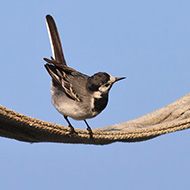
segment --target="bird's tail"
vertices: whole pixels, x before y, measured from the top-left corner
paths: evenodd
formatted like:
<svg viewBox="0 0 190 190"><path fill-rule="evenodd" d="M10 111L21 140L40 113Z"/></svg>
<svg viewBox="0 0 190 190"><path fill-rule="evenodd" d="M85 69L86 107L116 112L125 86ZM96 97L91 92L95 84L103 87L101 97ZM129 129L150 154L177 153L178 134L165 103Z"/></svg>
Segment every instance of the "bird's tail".
<svg viewBox="0 0 190 190"><path fill-rule="evenodd" d="M64 57L62 48L61 43L58 32L55 22L52 16L51 15L47 15L46 18L46 22L49 36L52 50L53 56L53 60L54 60L58 63L62 65L66 65L66 62Z"/></svg>

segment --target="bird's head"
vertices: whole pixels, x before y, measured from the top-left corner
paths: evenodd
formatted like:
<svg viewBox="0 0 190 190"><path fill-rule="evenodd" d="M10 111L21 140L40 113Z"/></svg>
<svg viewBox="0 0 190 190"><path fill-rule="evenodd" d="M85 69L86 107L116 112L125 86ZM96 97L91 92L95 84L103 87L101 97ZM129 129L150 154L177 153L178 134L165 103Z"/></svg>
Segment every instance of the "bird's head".
<svg viewBox="0 0 190 190"><path fill-rule="evenodd" d="M125 77L114 77L109 74L108 74L104 72L100 72L98 73L97 73L90 77L89 78L87 82L87 89L92 92L100 92L102 94L107 94L111 88L114 83L120 80L125 79Z"/></svg>

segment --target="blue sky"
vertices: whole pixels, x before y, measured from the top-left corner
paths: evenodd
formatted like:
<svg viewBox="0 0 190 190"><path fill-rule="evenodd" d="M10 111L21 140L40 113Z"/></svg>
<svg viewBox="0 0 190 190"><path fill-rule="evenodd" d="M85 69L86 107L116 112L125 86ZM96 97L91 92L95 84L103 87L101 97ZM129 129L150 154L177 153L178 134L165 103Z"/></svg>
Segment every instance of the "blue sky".
<svg viewBox="0 0 190 190"><path fill-rule="evenodd" d="M126 80L118 83L111 88L109 103L106 109L97 117L88 121L92 128L107 126L136 118L160 108L189 93L190 69L190 2L186 0L160 1L141 0L129 1L99 1L76 0L66 1L28 1L19 0L15 1L1 1L0 12L1 21L0 50L0 77L1 91L0 95L1 105L29 116L54 123L66 125L64 119L54 108L51 103L50 86L50 78L44 67L43 57L51 57L51 51L45 21L46 14L51 14L56 20L68 65L86 74L91 75L99 71L105 71L115 76L126 76ZM135 143L116 143L104 146L80 145L49 143L30 144L0 137L1 151L0 158L1 162L0 167L0 189L89 189L93 190L100 189L173 189L186 189L190 186L189 177L190 164L189 130L165 135L145 142ZM86 127L83 122L71 120L75 127L83 129Z"/></svg>

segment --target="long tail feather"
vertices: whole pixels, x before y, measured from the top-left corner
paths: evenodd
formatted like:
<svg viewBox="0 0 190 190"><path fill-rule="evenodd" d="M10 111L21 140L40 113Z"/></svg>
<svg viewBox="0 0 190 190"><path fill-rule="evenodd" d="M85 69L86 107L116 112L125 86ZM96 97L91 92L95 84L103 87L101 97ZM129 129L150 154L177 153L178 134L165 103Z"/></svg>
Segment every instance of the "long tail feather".
<svg viewBox="0 0 190 190"><path fill-rule="evenodd" d="M52 16L48 15L47 14L46 19L47 27L50 40L53 56L53 57L58 63L62 63L62 64L66 65L66 62L64 57L62 48L61 43L58 32L55 22Z"/></svg>

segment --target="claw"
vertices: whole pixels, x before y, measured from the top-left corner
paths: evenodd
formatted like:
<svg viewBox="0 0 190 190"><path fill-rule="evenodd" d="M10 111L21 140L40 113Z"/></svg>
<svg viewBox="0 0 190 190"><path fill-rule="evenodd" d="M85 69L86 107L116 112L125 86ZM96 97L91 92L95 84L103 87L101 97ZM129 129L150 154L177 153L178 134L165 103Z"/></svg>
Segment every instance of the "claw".
<svg viewBox="0 0 190 190"><path fill-rule="evenodd" d="M93 138L93 133L91 128L85 119L84 121L87 126L87 131L89 132L90 138Z"/></svg>
<svg viewBox="0 0 190 190"><path fill-rule="evenodd" d="M76 134L77 135L78 134L75 130L73 126L69 125L68 127L70 128L70 133L68 134L72 135Z"/></svg>

